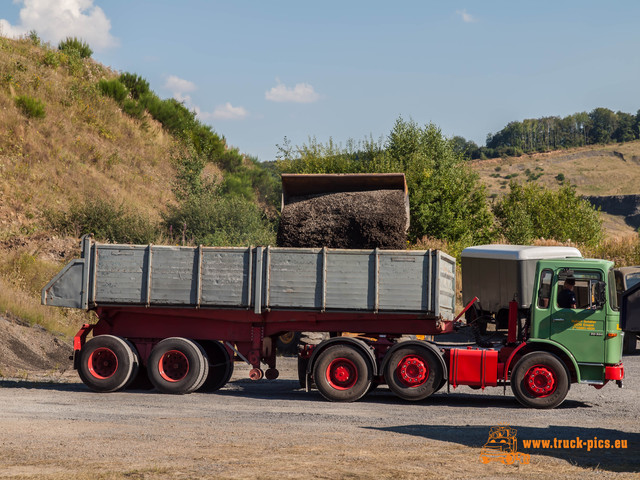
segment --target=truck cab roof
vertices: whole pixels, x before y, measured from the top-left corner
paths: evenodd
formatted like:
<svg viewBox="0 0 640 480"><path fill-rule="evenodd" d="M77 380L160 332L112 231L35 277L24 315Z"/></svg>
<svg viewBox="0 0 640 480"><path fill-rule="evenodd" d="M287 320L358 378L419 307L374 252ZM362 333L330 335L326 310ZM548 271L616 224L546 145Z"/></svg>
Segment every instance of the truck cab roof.
<svg viewBox="0 0 640 480"><path fill-rule="evenodd" d="M498 244L494 245L484 245L465 248L462 253L462 257L510 260L532 260L541 259L582 257L581 253L577 248L561 246L537 246L507 245Z"/></svg>

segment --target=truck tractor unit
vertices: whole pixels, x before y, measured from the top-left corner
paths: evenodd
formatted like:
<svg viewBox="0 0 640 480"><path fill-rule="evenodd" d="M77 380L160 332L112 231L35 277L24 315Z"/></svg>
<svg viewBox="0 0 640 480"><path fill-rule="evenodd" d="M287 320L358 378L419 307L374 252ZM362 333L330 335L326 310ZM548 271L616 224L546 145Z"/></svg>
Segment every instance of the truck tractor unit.
<svg viewBox="0 0 640 480"><path fill-rule="evenodd" d="M75 337L73 361L82 381L95 392L111 392L125 389L137 380L146 379L160 392L179 394L220 389L229 381L236 361L250 365L250 379L277 379L275 343L284 332L332 332L331 336L318 344L304 346L299 355L300 380L306 389L316 388L328 401L357 401L380 383L404 400L421 401L444 387L467 385L476 388L510 386L519 403L531 408L554 408L564 400L572 383L590 384L600 389L610 380L623 384L622 339L613 267L609 261L582 258L577 250L553 247L489 246L467 248L462 255L464 309L455 315L456 260L442 251L257 247L239 248L101 244L86 235L82 240L82 258L71 261L42 291L42 304L95 311L96 323L83 325ZM474 346L446 347L427 340L406 339L422 334L434 338L462 327L466 321L475 324L490 319L508 324L506 337ZM567 278L574 278L575 308L559 307L558 298ZM357 335L341 336L339 332L361 332Z"/></svg>

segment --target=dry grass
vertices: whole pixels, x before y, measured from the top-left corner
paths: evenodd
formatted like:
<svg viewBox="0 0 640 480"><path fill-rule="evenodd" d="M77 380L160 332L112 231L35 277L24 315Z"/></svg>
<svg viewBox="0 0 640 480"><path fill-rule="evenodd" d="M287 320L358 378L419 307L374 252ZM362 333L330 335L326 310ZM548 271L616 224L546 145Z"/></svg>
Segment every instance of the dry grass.
<svg viewBox="0 0 640 480"><path fill-rule="evenodd" d="M536 181L546 187L557 188L559 183L555 177L562 173L566 180L577 186L577 193L585 195L616 195L640 193L640 140L621 144L602 146L592 146L554 152L472 162L472 167L480 176L483 182L487 185L489 194L500 194L508 190L508 176L517 175L512 179L521 182L527 181L527 168L533 175L542 174Z"/></svg>
<svg viewBox="0 0 640 480"><path fill-rule="evenodd" d="M99 79L115 77L116 73L89 59L83 60L75 70L63 64L57 67L44 64L43 60L48 51L65 59L56 51L34 46L29 40L10 40L0 37L0 130L0 213L0 237L6 237L19 231L28 231L42 219L42 212L47 209L61 210L67 208L70 203L94 196L125 203L152 218L159 218L159 209L172 202L171 183L175 173L169 158L174 141L150 117L141 122L126 116L113 100L98 94L95 85ZM26 95L44 101L47 116L43 119L27 118L14 102L17 95Z"/></svg>

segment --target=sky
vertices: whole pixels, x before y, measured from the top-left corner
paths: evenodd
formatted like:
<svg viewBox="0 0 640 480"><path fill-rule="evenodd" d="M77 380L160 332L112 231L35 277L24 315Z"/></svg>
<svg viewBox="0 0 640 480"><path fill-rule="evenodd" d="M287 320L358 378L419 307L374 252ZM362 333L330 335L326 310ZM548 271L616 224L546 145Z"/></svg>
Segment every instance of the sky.
<svg viewBox="0 0 640 480"><path fill-rule="evenodd" d="M308 143L310 138L345 145L349 139L386 138L398 117L437 125L447 137L458 135L484 146L488 134L498 132L511 121L548 116L563 116L600 107L635 114L640 107L640 4L637 0L601 1L453 1L332 1L312 2L281 0L241 1L169 0L0 0L0 35L14 37L36 30L41 39L55 45L67 36L79 36L92 47L94 59L118 71L135 73L145 78L161 98L175 97L198 114L198 118L240 151L264 161L274 160L286 136L293 146Z"/></svg>

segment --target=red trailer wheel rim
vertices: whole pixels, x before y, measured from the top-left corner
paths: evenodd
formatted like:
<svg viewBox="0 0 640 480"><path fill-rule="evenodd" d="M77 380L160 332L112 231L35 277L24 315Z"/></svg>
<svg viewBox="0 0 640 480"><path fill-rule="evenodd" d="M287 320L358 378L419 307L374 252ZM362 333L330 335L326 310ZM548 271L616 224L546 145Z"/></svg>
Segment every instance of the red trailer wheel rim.
<svg viewBox="0 0 640 480"><path fill-rule="evenodd" d="M354 387L358 379L358 370L354 362L346 358L335 358L328 366L326 370L326 377L329 384L334 388L338 390L347 390Z"/></svg>
<svg viewBox="0 0 640 480"><path fill-rule="evenodd" d="M162 355L159 361L158 370L161 377L168 382L177 382L185 378L189 371L189 361L185 354L177 350L170 350Z"/></svg>
<svg viewBox="0 0 640 480"><path fill-rule="evenodd" d="M542 398L550 395L554 392L557 386L557 381L555 372L546 366L542 365L535 365L528 370L524 378L526 387L534 396Z"/></svg>
<svg viewBox="0 0 640 480"><path fill-rule="evenodd" d="M118 360L116 354L110 349L105 347L101 347L92 352L88 359L88 369L91 375L97 379L104 380L109 378L115 374L118 369Z"/></svg>
<svg viewBox="0 0 640 480"><path fill-rule="evenodd" d="M398 364L396 371L396 375L402 384L408 387L414 387L419 386L425 383L429 376L429 368L422 357L414 355L407 355Z"/></svg>

